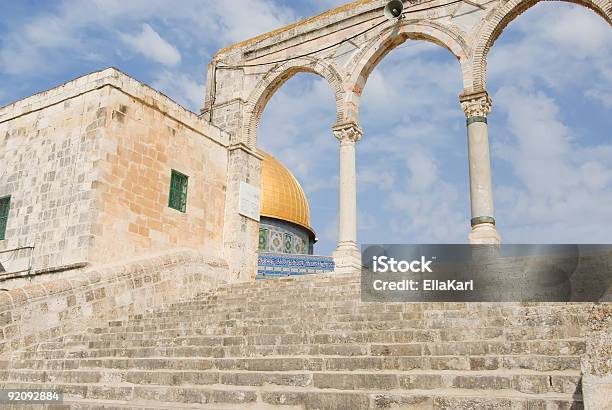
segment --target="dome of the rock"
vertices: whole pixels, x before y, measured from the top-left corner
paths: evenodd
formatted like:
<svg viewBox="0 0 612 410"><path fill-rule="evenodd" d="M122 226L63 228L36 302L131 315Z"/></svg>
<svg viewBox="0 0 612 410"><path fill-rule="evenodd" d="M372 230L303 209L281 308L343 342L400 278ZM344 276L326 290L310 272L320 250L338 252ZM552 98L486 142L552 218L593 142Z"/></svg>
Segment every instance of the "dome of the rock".
<svg viewBox="0 0 612 410"><path fill-rule="evenodd" d="M315 234L310 225L310 208L305 193L295 176L281 163L273 156L260 150L263 157L261 175L261 194L259 250L264 252L302 254L312 254L315 240Z"/></svg>

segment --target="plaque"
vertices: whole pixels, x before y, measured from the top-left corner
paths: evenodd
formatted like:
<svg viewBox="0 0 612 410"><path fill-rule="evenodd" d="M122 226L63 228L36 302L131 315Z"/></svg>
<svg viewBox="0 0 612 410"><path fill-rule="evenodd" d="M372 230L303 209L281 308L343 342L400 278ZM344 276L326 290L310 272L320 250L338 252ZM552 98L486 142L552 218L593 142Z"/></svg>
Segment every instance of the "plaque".
<svg viewBox="0 0 612 410"><path fill-rule="evenodd" d="M258 221L260 220L260 189L244 182L241 182L239 194L239 214L251 219Z"/></svg>

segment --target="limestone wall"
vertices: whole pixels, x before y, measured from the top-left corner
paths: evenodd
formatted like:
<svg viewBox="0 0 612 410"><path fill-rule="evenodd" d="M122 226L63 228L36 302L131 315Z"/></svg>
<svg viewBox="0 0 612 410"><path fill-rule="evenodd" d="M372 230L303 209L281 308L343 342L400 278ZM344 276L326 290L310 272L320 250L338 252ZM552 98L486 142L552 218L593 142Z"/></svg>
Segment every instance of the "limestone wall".
<svg viewBox="0 0 612 410"><path fill-rule="evenodd" d="M157 91L112 68L73 80L63 85L0 108L0 197L12 196L6 240L0 240L0 251L34 245L34 251L26 250L0 255L8 273L27 269L31 259L34 273L51 272L55 275L36 275L33 282L52 280L72 274L72 270L90 264L107 263L181 247L193 249L203 253L219 255L223 248L223 218L225 206L229 136ZM170 176L172 168L190 177L186 213L168 208ZM27 270L16 274L0 275L1 279L12 278L1 287L12 288L30 283Z"/></svg>
<svg viewBox="0 0 612 410"><path fill-rule="evenodd" d="M76 86L70 89L49 91L0 109L0 197L11 195L11 206L5 240L0 241L0 251L25 246L35 246L32 263L35 269L64 266L87 261L92 238L91 228L95 219L95 201L92 190L92 184L96 177L93 152L104 134L108 96L105 90L92 88L88 93L80 94ZM2 260L12 259L6 266L21 269L27 266L27 261L14 261L14 254L2 254ZM16 257L27 260L32 253L24 250Z"/></svg>
<svg viewBox="0 0 612 410"><path fill-rule="evenodd" d="M583 377L582 382L583 394L585 401L585 409L590 410L594 410L608 408L612 408L612 303L602 303L591 307L589 314L587 325L586 352L582 358L582 367Z"/></svg>
<svg viewBox="0 0 612 410"><path fill-rule="evenodd" d="M57 338L70 333L81 333L89 327L104 326L111 320L143 312L147 309L178 301L191 299L220 283L227 274L227 265L220 258L204 257L192 251L184 250L127 262L92 268L71 277L41 284L32 285L0 293L0 355L38 342Z"/></svg>
<svg viewBox="0 0 612 410"><path fill-rule="evenodd" d="M107 122L106 135L99 147L99 178L95 184L96 195L100 205L95 227L91 262L103 263L131 256L180 247L190 248L213 255L219 255L223 249L223 221L227 172L227 149L222 139L209 137L212 128L205 127L204 122L191 113L186 112L169 115L157 98L159 94L152 91L148 96L135 80L125 78L121 89L110 89L106 108ZM180 212L168 206L172 169L189 176L186 212Z"/></svg>

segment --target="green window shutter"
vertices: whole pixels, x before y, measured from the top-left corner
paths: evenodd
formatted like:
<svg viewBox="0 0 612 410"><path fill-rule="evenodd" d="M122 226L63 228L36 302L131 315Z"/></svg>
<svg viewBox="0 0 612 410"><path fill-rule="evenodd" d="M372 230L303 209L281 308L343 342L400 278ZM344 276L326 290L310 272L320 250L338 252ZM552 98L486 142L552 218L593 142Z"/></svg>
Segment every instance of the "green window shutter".
<svg viewBox="0 0 612 410"><path fill-rule="evenodd" d="M171 178L169 200L169 207L182 212L186 212L186 206L188 183L188 178L187 176L176 171L172 170L171 174Z"/></svg>
<svg viewBox="0 0 612 410"><path fill-rule="evenodd" d="M4 240L5 238L6 231L10 206L10 196L8 197L0 198L0 240Z"/></svg>
<svg viewBox="0 0 612 410"><path fill-rule="evenodd" d="M181 194L180 197L180 204L182 212L186 212L187 188L188 190L188 180L187 176L182 175L182 177L180 183Z"/></svg>

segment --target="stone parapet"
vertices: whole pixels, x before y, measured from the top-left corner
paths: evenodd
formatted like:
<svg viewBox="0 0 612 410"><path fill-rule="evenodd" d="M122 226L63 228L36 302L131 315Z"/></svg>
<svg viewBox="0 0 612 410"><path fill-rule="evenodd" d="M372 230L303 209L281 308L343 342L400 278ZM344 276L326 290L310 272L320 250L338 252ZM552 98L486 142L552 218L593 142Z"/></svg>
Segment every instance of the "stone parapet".
<svg viewBox="0 0 612 410"><path fill-rule="evenodd" d="M229 135L217 127L203 120L199 116L180 105L162 93L137 80L130 77L116 68L111 67L78 78L51 89L33 95L0 108L0 123L8 121L62 103L86 93L107 87L113 87L149 106L153 107L165 115L180 122L198 132L203 136L225 146L229 145Z"/></svg>
<svg viewBox="0 0 612 410"><path fill-rule="evenodd" d="M110 320L122 318L130 314L138 314L161 305L194 298L211 288L217 286L227 274L227 264L220 259L210 256L204 256L193 251L179 250L172 253L153 255L126 263L105 265L88 269L69 278L41 284L32 285L0 293L0 348L3 355L21 348L96 326L104 325Z"/></svg>

